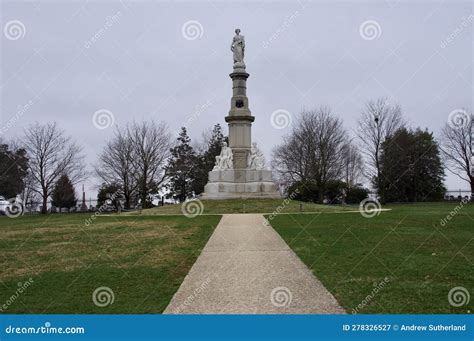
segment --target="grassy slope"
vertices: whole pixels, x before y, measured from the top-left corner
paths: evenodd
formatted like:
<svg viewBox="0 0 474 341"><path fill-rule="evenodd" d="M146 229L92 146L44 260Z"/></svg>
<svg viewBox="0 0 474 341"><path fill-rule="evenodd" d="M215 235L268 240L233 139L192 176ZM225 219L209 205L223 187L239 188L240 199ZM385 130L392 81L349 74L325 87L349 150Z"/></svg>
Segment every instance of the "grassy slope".
<svg viewBox="0 0 474 341"><path fill-rule="evenodd" d="M462 208L445 226L441 226L441 219L445 217L455 208L456 204L437 203L433 204L397 205L388 206L393 211L383 212L378 216L370 219L364 218L358 214L345 214L279 215L271 223L303 261L336 297L349 313L361 303L374 289L374 283L380 283L387 276L389 281L359 313L465 313L472 312L474 308L474 225L474 205L470 204ZM463 286L471 292L471 299L469 305L457 308L450 305L447 298L450 289L457 286Z"/></svg>
<svg viewBox="0 0 474 341"><path fill-rule="evenodd" d="M24 282L30 277L35 281L4 313L159 313L163 311L212 233L219 220L220 216L204 216L191 219L181 216L155 217L151 216L133 217L99 217L87 228L83 221L91 216L87 214L66 214L15 218L0 217L0 308L18 288L18 282ZM110 287L114 291L115 300L112 305L102 308L96 307L92 301L92 294L95 289L102 286Z"/></svg>
<svg viewBox="0 0 474 341"><path fill-rule="evenodd" d="M353 210L359 208L356 206L350 206L322 205L302 202L291 200L285 203L284 199L234 199L230 200L202 200L203 214L245 213L271 213L280 208L281 212L299 212L301 203L303 206L303 212L331 212L345 210ZM173 214L182 214L182 205L165 205L167 206L143 210L141 214L148 215Z"/></svg>

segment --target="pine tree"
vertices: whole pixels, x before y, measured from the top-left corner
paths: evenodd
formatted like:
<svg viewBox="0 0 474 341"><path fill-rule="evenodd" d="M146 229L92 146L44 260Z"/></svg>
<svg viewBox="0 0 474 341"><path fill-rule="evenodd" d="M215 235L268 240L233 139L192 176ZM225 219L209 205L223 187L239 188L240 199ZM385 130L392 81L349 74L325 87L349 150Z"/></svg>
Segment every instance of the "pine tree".
<svg viewBox="0 0 474 341"><path fill-rule="evenodd" d="M9 150L8 145L4 144L0 144L0 194L6 198L14 198L21 193L25 186L25 178L27 174L28 165L28 161L25 150L21 148L14 150Z"/></svg>
<svg viewBox="0 0 474 341"><path fill-rule="evenodd" d="M223 142L228 142L228 138L223 135L222 128L220 124L216 124L213 128L211 135L207 143L207 149L201 154L197 156L196 163L196 172L195 179L193 183L193 190L196 194L200 194L204 191L204 187L208 180L208 172L212 170L215 164L215 160L216 156L220 154Z"/></svg>
<svg viewBox="0 0 474 341"><path fill-rule="evenodd" d="M408 201L408 202L442 200L445 190L443 183L444 171L440 156L440 151L437 143L434 138L432 133L418 129L414 131L403 128L395 132L393 136L389 136L382 146L381 165L382 184L383 188L379 189L379 193L383 194L382 200L389 202L397 201L402 202Z"/></svg>
<svg viewBox="0 0 474 341"><path fill-rule="evenodd" d="M62 175L56 183L52 193L52 205L57 207L61 210L62 207L70 208L76 206L77 200L74 187L72 183L67 175Z"/></svg>
<svg viewBox="0 0 474 341"><path fill-rule="evenodd" d="M195 178L196 164L196 155L190 143L192 141L187 134L186 128L182 126L181 132L178 138L178 144L170 150L171 154L166 170L169 180L168 187L171 191L173 196L183 202L189 197L193 195L193 191L192 184Z"/></svg>

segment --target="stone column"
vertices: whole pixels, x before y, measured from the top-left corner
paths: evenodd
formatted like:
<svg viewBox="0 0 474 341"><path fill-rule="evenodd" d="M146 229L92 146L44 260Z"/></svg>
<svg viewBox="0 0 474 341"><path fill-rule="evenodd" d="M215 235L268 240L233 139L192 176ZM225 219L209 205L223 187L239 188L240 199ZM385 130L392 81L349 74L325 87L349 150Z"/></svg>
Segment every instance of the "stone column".
<svg viewBox="0 0 474 341"><path fill-rule="evenodd" d="M245 67L234 65L234 72L230 74L230 76L233 82L233 95L231 99L231 108L228 115L225 119L229 127L229 146L232 150L233 156L234 169L244 169L248 167L247 162L247 158L251 148L251 125L255 118L250 113L248 99L246 93L246 82L249 75L245 70Z"/></svg>

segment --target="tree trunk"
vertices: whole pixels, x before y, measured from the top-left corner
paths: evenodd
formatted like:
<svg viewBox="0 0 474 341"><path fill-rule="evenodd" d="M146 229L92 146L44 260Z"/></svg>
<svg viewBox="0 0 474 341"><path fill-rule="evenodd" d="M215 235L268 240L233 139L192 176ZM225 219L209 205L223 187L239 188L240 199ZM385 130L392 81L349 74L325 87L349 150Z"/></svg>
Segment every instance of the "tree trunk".
<svg viewBox="0 0 474 341"><path fill-rule="evenodd" d="M474 203L474 177L471 176L470 179L471 195L471 201L473 201Z"/></svg>
<svg viewBox="0 0 474 341"><path fill-rule="evenodd" d="M47 194L43 192L42 199L42 208L41 212L42 214L46 214L47 212L47 200L48 196Z"/></svg>

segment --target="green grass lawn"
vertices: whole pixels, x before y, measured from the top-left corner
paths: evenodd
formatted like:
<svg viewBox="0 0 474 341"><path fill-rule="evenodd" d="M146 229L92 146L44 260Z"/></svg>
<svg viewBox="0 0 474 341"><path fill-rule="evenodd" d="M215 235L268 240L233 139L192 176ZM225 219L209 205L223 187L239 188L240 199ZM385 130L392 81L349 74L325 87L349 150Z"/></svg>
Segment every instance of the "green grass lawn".
<svg viewBox="0 0 474 341"><path fill-rule="evenodd" d="M349 314L356 308L358 313L473 313L474 306L474 204L466 205L449 221L443 225L441 221L455 208L456 204L443 203L421 204L409 205L389 205L390 211L382 212L377 216L369 219L357 214L332 214L278 215L270 223L302 260L335 296ZM471 298L469 304L457 308L448 303L448 294L451 289L458 286L466 288L470 293ZM380 285L386 277L386 283Z"/></svg>
<svg viewBox="0 0 474 341"><path fill-rule="evenodd" d="M159 313L164 310L220 220L220 216L203 216L190 219L183 216L99 216L89 226L85 226L85 219L90 218L90 214L55 214L46 216L25 216L17 218L0 217L0 309L5 313ZM93 303L92 294L97 287L109 287L114 293L114 303L102 308ZM17 298L12 300L21 285L30 278L34 281Z"/></svg>
<svg viewBox="0 0 474 341"><path fill-rule="evenodd" d="M220 200L201 200L203 210L202 214L248 213L271 213L278 210L283 213L300 212L300 208L304 212L332 212L352 210L357 210L359 206L324 205L302 202L294 200L290 200L287 202L283 199L242 199ZM166 205L162 207L157 207L150 209L146 209L142 211L142 215L155 215L178 214L182 214L182 204ZM131 212L132 215L137 214L136 212Z"/></svg>

